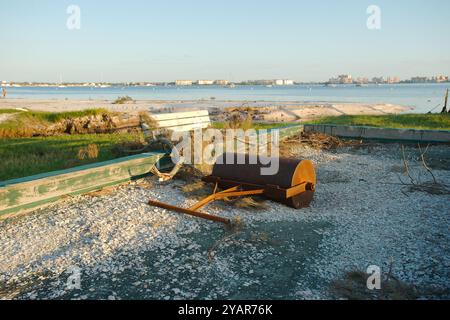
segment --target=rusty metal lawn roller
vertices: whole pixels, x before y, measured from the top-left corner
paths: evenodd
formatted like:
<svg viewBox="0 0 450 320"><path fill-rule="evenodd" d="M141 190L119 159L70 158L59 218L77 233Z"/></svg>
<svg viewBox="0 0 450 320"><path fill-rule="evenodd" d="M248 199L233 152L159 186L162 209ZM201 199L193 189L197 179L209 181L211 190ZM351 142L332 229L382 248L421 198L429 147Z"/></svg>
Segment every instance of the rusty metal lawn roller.
<svg viewBox="0 0 450 320"><path fill-rule="evenodd" d="M310 160L306 160L282 158L254 158L252 163L249 155L237 154L225 154L218 158L213 168L212 174L203 178L202 180L215 185L213 193L193 206L187 209L177 207L154 201L150 201L149 204L170 210L228 224L231 223L229 219L224 218L203 213L197 210L212 202L219 199L254 195L261 195L267 198L287 205L296 209L307 207L313 199L316 182L316 176L314 166ZM272 165L274 161L278 161L279 166L275 174L264 175L262 169L267 168ZM218 188L224 189L224 191L217 192Z"/></svg>

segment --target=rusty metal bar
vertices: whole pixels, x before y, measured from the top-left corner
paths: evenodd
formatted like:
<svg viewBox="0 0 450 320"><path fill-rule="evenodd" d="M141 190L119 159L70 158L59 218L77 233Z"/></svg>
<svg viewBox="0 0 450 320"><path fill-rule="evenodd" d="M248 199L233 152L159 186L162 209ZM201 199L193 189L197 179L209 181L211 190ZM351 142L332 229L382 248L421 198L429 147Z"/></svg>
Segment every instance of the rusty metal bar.
<svg viewBox="0 0 450 320"><path fill-rule="evenodd" d="M205 206L216 199L215 195L220 194L227 192L235 191L239 189L239 186L237 186L217 193L217 189L215 187L213 194L212 194L209 196L196 203L196 204L189 208L189 210L195 211Z"/></svg>
<svg viewBox="0 0 450 320"><path fill-rule="evenodd" d="M213 201L222 199L230 197L236 197L254 195L260 195L264 193L264 189L251 190L245 191L233 191L238 187L234 187L234 188L229 189L219 193L213 194L207 197L196 204L190 208L188 209L193 210L197 210L203 207Z"/></svg>
<svg viewBox="0 0 450 320"><path fill-rule="evenodd" d="M229 219L200 212L174 206L156 201L151 200L147 203L150 205L165 209L176 212L190 215L217 222L220 222L229 225L232 221Z"/></svg>

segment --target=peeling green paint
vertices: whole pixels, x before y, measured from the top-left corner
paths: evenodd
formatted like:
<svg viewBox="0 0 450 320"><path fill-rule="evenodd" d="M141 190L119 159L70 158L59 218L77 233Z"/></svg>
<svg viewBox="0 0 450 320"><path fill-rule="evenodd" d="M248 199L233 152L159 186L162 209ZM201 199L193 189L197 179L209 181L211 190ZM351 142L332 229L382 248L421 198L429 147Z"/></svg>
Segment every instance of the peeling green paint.
<svg viewBox="0 0 450 320"><path fill-rule="evenodd" d="M5 203L9 206L13 206L19 203L22 193L20 190L14 189L10 189L0 193L0 205L1 203Z"/></svg>
<svg viewBox="0 0 450 320"><path fill-rule="evenodd" d="M127 157L101 163L94 164L57 172L52 172L36 176L13 180L0 183L0 216L38 207L43 204L55 201L66 195L71 195L80 194L100 189L104 187L121 183L137 178L149 173L151 166L157 163L164 155L159 153L147 153L144 154Z"/></svg>

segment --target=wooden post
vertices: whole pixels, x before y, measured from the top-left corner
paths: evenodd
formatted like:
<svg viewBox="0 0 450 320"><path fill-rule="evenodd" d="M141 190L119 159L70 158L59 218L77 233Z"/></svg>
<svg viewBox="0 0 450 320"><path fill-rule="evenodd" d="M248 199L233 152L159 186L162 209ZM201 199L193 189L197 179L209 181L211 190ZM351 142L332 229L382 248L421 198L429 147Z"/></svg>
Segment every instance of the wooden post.
<svg viewBox="0 0 450 320"><path fill-rule="evenodd" d="M448 97L449 89L447 89L446 92L444 104L444 106L441 112L442 113L447 113L447 109ZM450 110L449 111L450 113Z"/></svg>

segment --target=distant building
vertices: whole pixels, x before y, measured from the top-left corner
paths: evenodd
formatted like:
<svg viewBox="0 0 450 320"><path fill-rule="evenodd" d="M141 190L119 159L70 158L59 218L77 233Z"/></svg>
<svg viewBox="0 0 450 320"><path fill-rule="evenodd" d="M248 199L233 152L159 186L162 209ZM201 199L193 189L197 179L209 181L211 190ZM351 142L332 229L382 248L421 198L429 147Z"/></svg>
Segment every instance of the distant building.
<svg viewBox="0 0 450 320"><path fill-rule="evenodd" d="M329 81L329 83L334 84L352 84L353 82L352 76L350 75L340 75L336 78L331 78Z"/></svg>
<svg viewBox="0 0 450 320"><path fill-rule="evenodd" d="M192 80L176 80L175 83L175 85L180 86L190 86L194 83L193 82Z"/></svg>
<svg viewBox="0 0 450 320"><path fill-rule="evenodd" d="M248 81L248 83L258 85L274 85L275 83L275 81L273 80L256 80L252 81Z"/></svg>
<svg viewBox="0 0 450 320"><path fill-rule="evenodd" d="M385 83L385 81L383 77L373 77L371 81L373 83L377 84L381 84Z"/></svg>
<svg viewBox="0 0 450 320"><path fill-rule="evenodd" d="M293 85L294 83L294 81L293 80L285 79L278 79L273 81L273 85L281 86L286 85Z"/></svg>
<svg viewBox="0 0 450 320"><path fill-rule="evenodd" d="M215 85L219 85L224 86L229 84L229 81L225 80L215 80L214 83Z"/></svg>
<svg viewBox="0 0 450 320"><path fill-rule="evenodd" d="M341 84L349 84L353 83L353 80L351 75L339 75L338 78Z"/></svg>
<svg viewBox="0 0 450 320"><path fill-rule="evenodd" d="M201 85L212 85L214 84L214 80L198 80L196 83L196 84Z"/></svg>
<svg viewBox="0 0 450 320"><path fill-rule="evenodd" d="M395 84L400 83L400 78L395 76L393 77L388 77L387 79L387 83L390 84Z"/></svg>
<svg viewBox="0 0 450 320"><path fill-rule="evenodd" d="M284 80L284 85L294 85L295 84L293 80L287 79L289 80Z"/></svg>
<svg viewBox="0 0 450 320"><path fill-rule="evenodd" d="M440 75L440 76L433 77L432 80L434 82L440 83L444 82L448 82L449 81L449 77L447 76Z"/></svg>
<svg viewBox="0 0 450 320"><path fill-rule="evenodd" d="M414 83L424 83L428 82L428 78L426 77L422 77L419 76L411 78L411 82Z"/></svg>
<svg viewBox="0 0 450 320"><path fill-rule="evenodd" d="M367 84L369 83L369 79L365 77L360 77L356 79L356 83L359 84Z"/></svg>

